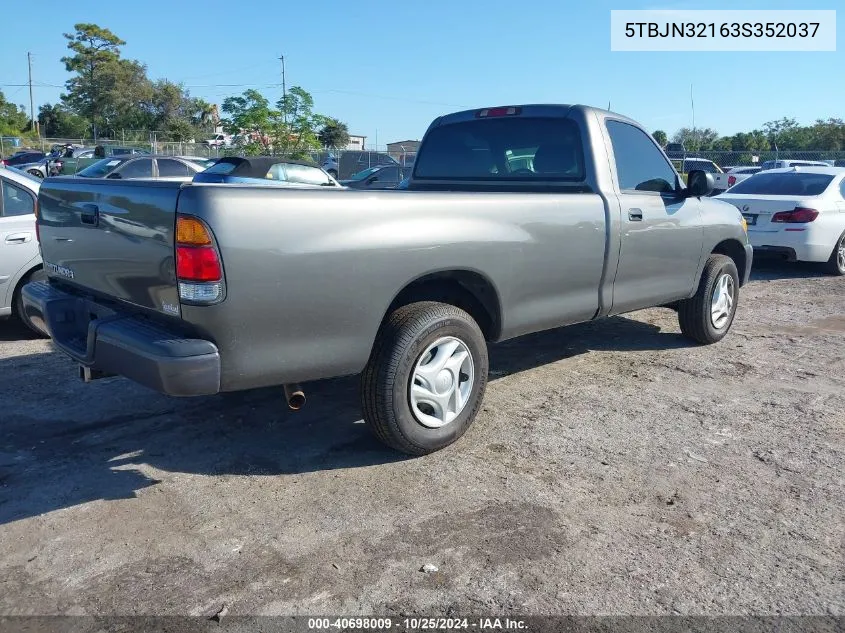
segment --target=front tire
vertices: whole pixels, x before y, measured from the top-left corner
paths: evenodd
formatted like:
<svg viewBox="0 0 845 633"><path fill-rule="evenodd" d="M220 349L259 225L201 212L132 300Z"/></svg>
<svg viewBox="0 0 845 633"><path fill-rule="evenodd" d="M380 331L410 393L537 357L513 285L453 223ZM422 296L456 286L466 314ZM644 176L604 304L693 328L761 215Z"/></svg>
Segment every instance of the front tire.
<svg viewBox="0 0 845 633"><path fill-rule="evenodd" d="M365 420L378 439L392 448L410 455L423 455L442 449L459 439L473 422L483 398L488 376L488 357L485 339L478 325L468 313L452 305L435 302L418 302L401 307L389 315L379 331L371 356L361 378L361 401Z"/></svg>
<svg viewBox="0 0 845 633"><path fill-rule="evenodd" d="M724 338L732 324L737 307L739 292L739 278L737 269L733 260L725 255L711 254L706 262L696 294L692 297L679 302L678 309L679 322L682 333L689 338L703 344L712 344Z"/></svg>
<svg viewBox="0 0 845 633"><path fill-rule="evenodd" d="M841 276L845 275L845 232L839 238L836 243L829 259L825 266L826 272L832 275Z"/></svg>
<svg viewBox="0 0 845 633"><path fill-rule="evenodd" d="M27 173L40 179L44 179L44 174L39 170L35 169L31 169L27 171Z"/></svg>

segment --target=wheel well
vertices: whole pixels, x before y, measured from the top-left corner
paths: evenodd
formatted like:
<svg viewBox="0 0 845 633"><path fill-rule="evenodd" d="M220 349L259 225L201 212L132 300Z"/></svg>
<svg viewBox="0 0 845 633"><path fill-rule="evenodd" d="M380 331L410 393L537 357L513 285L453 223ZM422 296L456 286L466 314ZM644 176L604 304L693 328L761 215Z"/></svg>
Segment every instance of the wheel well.
<svg viewBox="0 0 845 633"><path fill-rule="evenodd" d="M733 239L729 239L721 242L715 246L711 252L713 254L721 254L730 257L735 263L741 283L745 278L746 256L744 246L738 241Z"/></svg>
<svg viewBox="0 0 845 633"><path fill-rule="evenodd" d="M22 275L20 277L12 290L12 294L9 298L9 300L14 309L14 302L18 294L23 286L34 272L43 268L43 264L39 263L29 269Z"/></svg>
<svg viewBox="0 0 845 633"><path fill-rule="evenodd" d="M469 313L478 324L487 341L497 340L501 329L501 311L498 296L491 282L479 273L463 270L456 270L434 273L415 280L403 288L389 306L387 314L404 305L420 301L434 301L451 304Z"/></svg>

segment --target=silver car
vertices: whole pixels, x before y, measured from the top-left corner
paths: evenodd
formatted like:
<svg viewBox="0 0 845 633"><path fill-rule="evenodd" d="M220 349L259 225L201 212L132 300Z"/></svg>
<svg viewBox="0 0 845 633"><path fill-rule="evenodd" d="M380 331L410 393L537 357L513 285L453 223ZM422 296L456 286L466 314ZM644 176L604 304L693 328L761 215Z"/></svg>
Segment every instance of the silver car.
<svg viewBox="0 0 845 633"><path fill-rule="evenodd" d="M149 179L190 182L194 175L204 170L206 166L173 156L129 155L101 159L75 174L76 177L89 178L130 179Z"/></svg>
<svg viewBox="0 0 845 633"><path fill-rule="evenodd" d="M35 225L35 212L38 193L41 183L38 178L12 168L0 168L0 317L12 317L22 321L25 325L38 334L45 334L24 313L21 303L20 289L26 283L47 278L43 272Z"/></svg>

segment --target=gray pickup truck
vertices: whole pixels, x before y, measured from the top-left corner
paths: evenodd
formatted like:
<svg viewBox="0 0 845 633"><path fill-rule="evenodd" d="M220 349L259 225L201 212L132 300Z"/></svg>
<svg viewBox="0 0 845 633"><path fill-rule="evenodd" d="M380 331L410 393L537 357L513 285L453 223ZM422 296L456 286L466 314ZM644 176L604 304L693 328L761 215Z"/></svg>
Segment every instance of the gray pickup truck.
<svg viewBox="0 0 845 633"><path fill-rule="evenodd" d="M710 174L691 171L686 187L653 138L634 121L606 111L581 106L527 105L465 111L437 118L425 133L407 191L287 190L269 186L47 178L40 189L38 225L47 281L28 284L23 291L25 311L33 321L45 324L57 347L78 362L84 380L117 374L173 396L205 395L276 385L283 386L292 409L305 404L300 382L360 373L363 416L380 440L408 454L424 454L448 446L464 433L477 414L488 378L487 343L652 306L671 306L678 311L681 331L698 343L713 343L725 336L734 319L739 289L748 279L753 258L742 217L734 206L705 197L713 186Z"/></svg>

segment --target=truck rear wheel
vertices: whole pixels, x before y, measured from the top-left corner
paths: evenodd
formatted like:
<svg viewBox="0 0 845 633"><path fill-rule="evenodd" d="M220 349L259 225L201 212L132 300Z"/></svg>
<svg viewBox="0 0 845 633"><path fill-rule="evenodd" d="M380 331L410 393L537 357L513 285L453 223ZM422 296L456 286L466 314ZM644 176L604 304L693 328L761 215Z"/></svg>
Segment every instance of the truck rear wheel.
<svg viewBox="0 0 845 633"><path fill-rule="evenodd" d="M488 375L488 357L486 343L478 325L468 313L454 306L436 302L418 302L401 307L389 315L379 331L372 353L361 379L361 400L365 420L378 439L392 448L411 455L422 455L442 449L460 438L473 422L483 397Z"/></svg>
<svg viewBox="0 0 845 633"><path fill-rule="evenodd" d="M725 255L711 254L706 262L696 294L691 298L680 301L678 305L678 317L681 330L684 335L700 343L711 344L719 341L726 335L732 324L737 306L739 290L739 280L737 268L733 260Z"/></svg>

